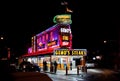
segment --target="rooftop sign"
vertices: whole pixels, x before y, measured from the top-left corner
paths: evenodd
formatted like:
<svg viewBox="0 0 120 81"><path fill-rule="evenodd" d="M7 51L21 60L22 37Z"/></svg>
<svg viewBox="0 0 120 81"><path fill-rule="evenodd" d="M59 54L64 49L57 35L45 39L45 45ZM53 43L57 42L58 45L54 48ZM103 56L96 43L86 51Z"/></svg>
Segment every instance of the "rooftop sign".
<svg viewBox="0 0 120 81"><path fill-rule="evenodd" d="M53 20L54 23L61 24L71 24L72 23L71 16L72 15L67 14L64 14L60 15L56 15Z"/></svg>

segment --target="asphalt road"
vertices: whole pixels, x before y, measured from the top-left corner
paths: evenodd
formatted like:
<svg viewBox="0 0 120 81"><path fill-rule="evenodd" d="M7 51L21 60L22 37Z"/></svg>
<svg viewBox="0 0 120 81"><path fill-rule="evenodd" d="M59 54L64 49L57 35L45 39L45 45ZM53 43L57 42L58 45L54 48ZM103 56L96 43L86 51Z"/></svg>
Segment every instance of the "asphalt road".
<svg viewBox="0 0 120 81"><path fill-rule="evenodd" d="M9 73L1 75L0 80L1 81L53 81L47 74L36 72L16 72L12 73Z"/></svg>
<svg viewBox="0 0 120 81"><path fill-rule="evenodd" d="M92 71L88 73L83 75L63 75L53 74L47 73L49 77L50 76L51 77L53 81L120 81L120 73L116 72L106 69L103 69L99 70L90 70Z"/></svg>
<svg viewBox="0 0 120 81"><path fill-rule="evenodd" d="M107 69L93 69L89 70L87 73L79 74L81 75L76 75L72 74L74 75L57 74L57 73L55 74L47 73L31 72L16 72L8 74L1 74L0 81L120 81L120 74L119 72L115 72Z"/></svg>

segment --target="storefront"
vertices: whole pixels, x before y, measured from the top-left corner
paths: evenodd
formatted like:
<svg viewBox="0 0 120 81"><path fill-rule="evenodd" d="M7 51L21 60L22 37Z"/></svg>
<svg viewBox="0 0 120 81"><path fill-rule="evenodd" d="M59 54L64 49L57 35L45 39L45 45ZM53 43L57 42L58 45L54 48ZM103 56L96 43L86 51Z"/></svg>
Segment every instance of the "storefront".
<svg viewBox="0 0 120 81"><path fill-rule="evenodd" d="M53 64L54 62L55 61L56 61L58 65L57 68L63 70L66 68L67 65L68 69L70 69L70 63L72 63L72 68L77 68L77 66L85 66L85 58L84 58L87 54L87 50L85 49L75 49L71 50L65 49L57 49L59 50L55 50L54 53L55 54L50 54L39 56L35 56L23 58L32 63L36 63L37 64L42 68L43 68L43 60L47 62L47 67L50 68L52 62ZM59 55L58 52L57 51L59 51Z"/></svg>

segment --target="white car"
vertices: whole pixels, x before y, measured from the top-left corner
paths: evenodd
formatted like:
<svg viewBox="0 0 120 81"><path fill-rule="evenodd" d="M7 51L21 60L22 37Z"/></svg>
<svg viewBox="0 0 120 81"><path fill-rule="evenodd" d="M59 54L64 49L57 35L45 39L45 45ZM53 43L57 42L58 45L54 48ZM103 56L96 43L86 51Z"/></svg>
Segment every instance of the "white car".
<svg viewBox="0 0 120 81"><path fill-rule="evenodd" d="M93 68L97 65L92 61L88 61L87 63L86 61L86 67L89 68Z"/></svg>
<svg viewBox="0 0 120 81"><path fill-rule="evenodd" d="M95 67L95 63L86 63L86 66L89 67Z"/></svg>

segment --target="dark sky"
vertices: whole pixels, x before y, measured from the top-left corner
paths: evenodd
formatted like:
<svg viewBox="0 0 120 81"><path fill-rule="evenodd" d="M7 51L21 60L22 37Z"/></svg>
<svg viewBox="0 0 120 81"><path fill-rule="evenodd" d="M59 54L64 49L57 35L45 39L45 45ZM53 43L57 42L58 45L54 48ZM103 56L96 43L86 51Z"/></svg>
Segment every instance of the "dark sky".
<svg viewBox="0 0 120 81"><path fill-rule="evenodd" d="M29 48L31 41L31 36L32 36L39 33L53 25L54 25L53 20L54 15L63 14L65 11L63 6L61 6L60 2L64 0L45 0L43 1L35 2L31 1L25 2L11 2L13 1L7 2L1 2L1 6L0 10L1 14L0 17L1 21L0 28L0 35L1 35L5 36L7 44L7 46L11 48L14 52L18 54L22 54L26 52L28 46ZM91 1L83 1L85 2L78 0L68 0L68 7L73 10L72 17L72 22L73 22L71 26L73 35L73 47L76 48L87 48L94 47L95 44L99 42L105 40L117 40L118 38L119 26L120 28L119 6L118 2L112 1L113 2L107 1L95 1L97 0Z"/></svg>

